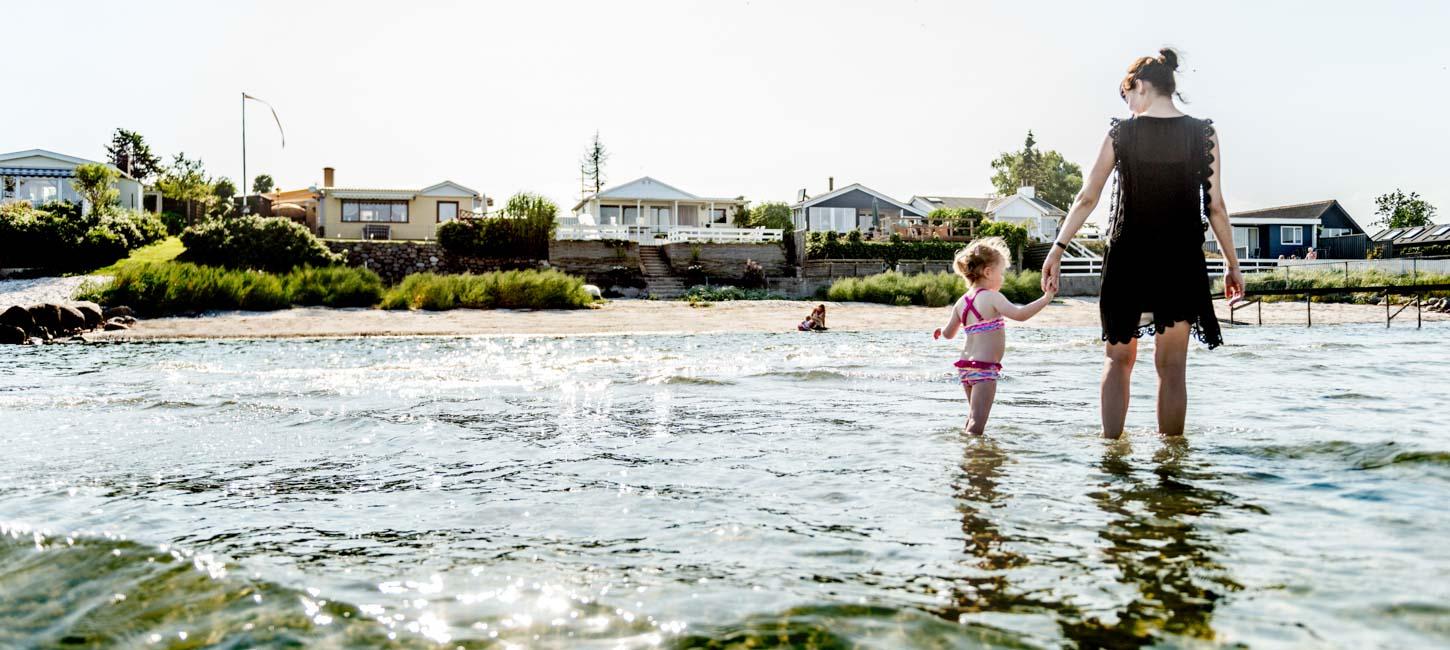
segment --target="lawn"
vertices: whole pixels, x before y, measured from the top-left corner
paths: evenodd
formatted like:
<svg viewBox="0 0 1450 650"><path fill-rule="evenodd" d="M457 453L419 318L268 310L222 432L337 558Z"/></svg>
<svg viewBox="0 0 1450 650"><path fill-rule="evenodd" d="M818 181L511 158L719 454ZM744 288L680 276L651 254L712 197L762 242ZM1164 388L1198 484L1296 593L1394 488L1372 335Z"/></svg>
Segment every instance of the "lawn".
<svg viewBox="0 0 1450 650"><path fill-rule="evenodd" d="M130 255L107 266L90 272L89 275L115 275L122 267L151 262L166 262L171 261L181 254L185 249L179 237L171 236L160 241L131 251Z"/></svg>

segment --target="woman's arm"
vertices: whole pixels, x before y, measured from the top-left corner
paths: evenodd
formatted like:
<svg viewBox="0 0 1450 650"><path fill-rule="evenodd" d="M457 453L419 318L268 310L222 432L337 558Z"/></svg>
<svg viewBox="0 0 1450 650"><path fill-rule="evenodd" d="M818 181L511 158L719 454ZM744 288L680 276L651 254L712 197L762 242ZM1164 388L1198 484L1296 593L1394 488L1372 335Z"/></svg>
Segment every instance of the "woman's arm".
<svg viewBox="0 0 1450 650"><path fill-rule="evenodd" d="M949 319L944 327L936 329L933 335L934 339L941 338L953 339L959 331L961 323L960 318L960 311L956 303L950 306L951 313Z"/></svg>
<svg viewBox="0 0 1450 650"><path fill-rule="evenodd" d="M1222 193L1220 168L1222 155L1216 131L1211 137L1211 151L1212 156L1209 195L1208 219L1215 238L1224 257L1225 269L1225 297L1230 300L1235 300L1243 296L1244 284L1232 237L1232 230Z"/></svg>
<svg viewBox="0 0 1450 650"><path fill-rule="evenodd" d="M999 292L986 292L990 303L999 313L1008 318L1018 321L1026 321L1036 315L1050 303L1055 295L1055 291L1046 291L1041 297L1026 305L1016 305Z"/></svg>
<svg viewBox="0 0 1450 650"><path fill-rule="evenodd" d="M1084 185L1076 197L1070 209L1066 220L1055 240L1065 245L1069 243L1094 210L1100 199L1104 187L1114 167L1115 154L1110 133L1102 142L1100 150ZM1054 245L1043 265L1041 282L1043 291L1056 291L1058 287L1060 264L1063 251L1062 247Z"/></svg>

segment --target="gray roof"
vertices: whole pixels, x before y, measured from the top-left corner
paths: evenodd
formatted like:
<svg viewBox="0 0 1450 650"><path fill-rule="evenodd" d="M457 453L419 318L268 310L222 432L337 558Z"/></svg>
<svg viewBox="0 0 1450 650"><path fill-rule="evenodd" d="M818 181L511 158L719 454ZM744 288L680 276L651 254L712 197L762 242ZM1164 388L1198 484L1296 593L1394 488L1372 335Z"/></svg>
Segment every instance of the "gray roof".
<svg viewBox="0 0 1450 650"><path fill-rule="evenodd" d="M1337 203L1334 199L1316 202L1274 207L1241 212L1231 213L1230 218L1283 219L1317 219Z"/></svg>
<svg viewBox="0 0 1450 650"><path fill-rule="evenodd" d="M1062 209L1051 203L1037 197L1022 197L1026 200L1036 205L1050 215L1055 216L1063 216L1067 213Z"/></svg>
<svg viewBox="0 0 1450 650"><path fill-rule="evenodd" d="M1396 245L1415 244L1450 243L1450 224L1433 224L1428 226L1382 230L1371 237L1375 241L1393 241Z"/></svg>
<svg viewBox="0 0 1450 650"><path fill-rule="evenodd" d="M988 197L965 197L937 196L933 195L913 197L912 203L916 203L916 199L920 199L935 208L961 209L974 209L984 212L988 211L990 205L995 199Z"/></svg>

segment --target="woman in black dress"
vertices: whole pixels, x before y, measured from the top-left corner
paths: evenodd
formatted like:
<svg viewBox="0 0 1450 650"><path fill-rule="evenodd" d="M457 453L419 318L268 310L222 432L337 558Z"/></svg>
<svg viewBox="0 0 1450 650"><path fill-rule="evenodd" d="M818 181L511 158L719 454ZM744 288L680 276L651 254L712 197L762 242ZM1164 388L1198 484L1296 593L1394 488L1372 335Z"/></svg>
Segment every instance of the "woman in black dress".
<svg viewBox="0 0 1450 650"><path fill-rule="evenodd" d="M1158 57L1141 57L1132 64L1119 90L1132 115L1127 120L1114 119L1084 187L1075 200L1053 250L1043 265L1043 289L1057 287L1062 252L1098 203L1109 176L1116 172L1110 212L1109 241L1104 262L1100 312L1107 357L1101 385L1101 411L1104 436L1120 437L1129 402L1131 373L1137 354L1137 338L1150 333L1156 336L1154 354L1158 377L1157 415L1160 434L1182 435L1186 410L1186 356L1190 333L1211 349L1223 343L1213 308L1203 248L1205 232L1210 226L1224 256L1226 296L1233 301L1242 295L1243 286L1221 190L1219 139L1210 121L1184 115L1174 103L1177 54L1164 48Z"/></svg>

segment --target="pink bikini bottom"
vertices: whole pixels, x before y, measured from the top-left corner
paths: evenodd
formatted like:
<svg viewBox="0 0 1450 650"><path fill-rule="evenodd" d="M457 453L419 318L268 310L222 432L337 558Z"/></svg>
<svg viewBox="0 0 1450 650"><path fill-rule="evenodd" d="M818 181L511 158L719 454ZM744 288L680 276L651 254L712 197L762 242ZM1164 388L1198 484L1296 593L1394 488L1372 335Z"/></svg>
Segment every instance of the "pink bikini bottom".
<svg viewBox="0 0 1450 650"><path fill-rule="evenodd" d="M954 364L958 371L960 380L964 385L969 386L988 381L998 381L1002 367L1000 363L961 359Z"/></svg>

